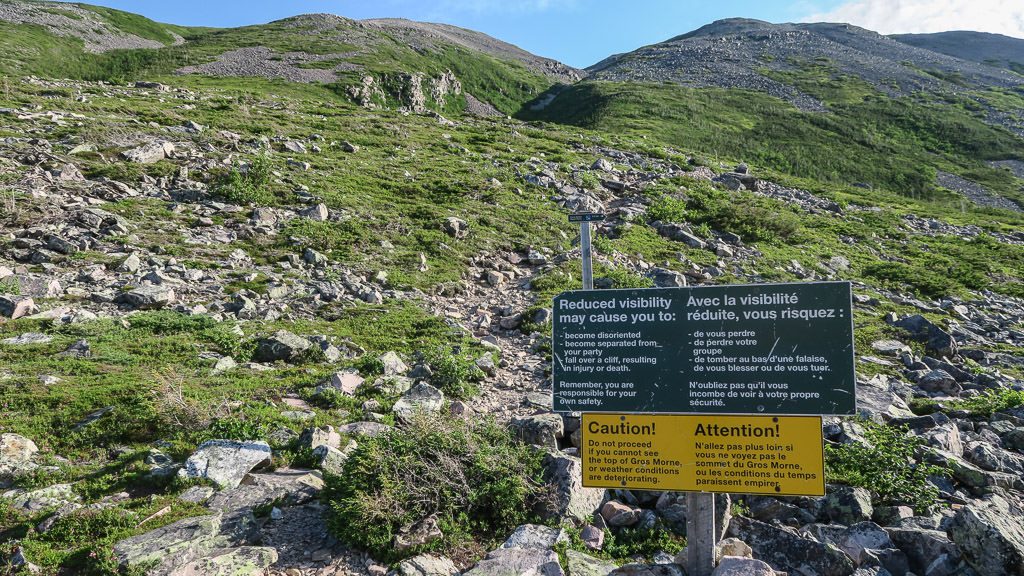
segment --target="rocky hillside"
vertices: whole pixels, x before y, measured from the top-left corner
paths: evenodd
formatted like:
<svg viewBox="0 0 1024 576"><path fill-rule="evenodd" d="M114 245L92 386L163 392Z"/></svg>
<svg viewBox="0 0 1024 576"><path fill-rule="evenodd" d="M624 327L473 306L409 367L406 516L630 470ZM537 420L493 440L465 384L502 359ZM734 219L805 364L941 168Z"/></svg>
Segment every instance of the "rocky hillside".
<svg viewBox="0 0 1024 576"><path fill-rule="evenodd" d="M683 35L626 54L614 56L587 68L593 80L644 82L672 82L695 87L716 87L753 90L783 99L805 110L824 110L821 100L776 75L799 70L807 63L826 63L838 73L859 78L881 92L892 95L907 94L919 91L956 90L960 87L1016 87L1024 85L1024 78L1009 72L903 43L867 30L846 24L774 24L750 19L730 19L715 22Z"/></svg>
<svg viewBox="0 0 1024 576"><path fill-rule="evenodd" d="M1024 40L997 34L966 31L952 31L929 34L903 34L889 36L899 42L952 56L960 59L1008 69L1024 76Z"/></svg>
<svg viewBox="0 0 1024 576"><path fill-rule="evenodd" d="M418 112L429 108L447 112L467 110L482 114L513 113L554 83L576 81L581 73L556 61L536 56L486 35L451 26L398 20L370 20L362 22L327 14L304 15L264 25L224 30L167 26L136 15L87 5L11 0L0 6L0 30L4 30L0 70L8 73L123 81L156 75L181 74L221 77L257 77L298 82L332 84L365 105L401 105Z"/></svg>
<svg viewBox="0 0 1024 576"><path fill-rule="evenodd" d="M581 285L577 229L565 221L571 211L604 211L609 218L595 229L595 284L599 289L841 279L853 282L859 418L826 418L828 495L820 498L718 496L721 573L1019 575L1024 561L1024 354L1024 141L952 92L896 99L823 63L775 73L822 104L826 112L808 112L758 92L601 81L564 86L536 123L482 112L453 89L508 106L572 72L538 62L468 31L400 22L357 22L328 16L304 16L235 31L170 28L184 44L99 53L33 24L4 24L4 75L0 82L0 572L49 574L416 575L681 576L687 512L684 494L582 488L579 419L550 412L550 298ZM976 88L1011 119L1024 113L1017 92L997 83ZM247 74L274 65L340 78L336 81ZM44 53L69 55L49 69L37 58Z"/></svg>

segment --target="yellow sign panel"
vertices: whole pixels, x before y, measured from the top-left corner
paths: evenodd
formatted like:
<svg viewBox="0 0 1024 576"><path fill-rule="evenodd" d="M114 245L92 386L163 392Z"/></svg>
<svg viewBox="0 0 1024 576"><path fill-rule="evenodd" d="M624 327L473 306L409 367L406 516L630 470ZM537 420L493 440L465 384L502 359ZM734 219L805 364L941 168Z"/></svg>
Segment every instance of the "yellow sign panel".
<svg viewBox="0 0 1024 576"><path fill-rule="evenodd" d="M819 416L746 416L598 414L582 415L582 442L583 486L669 491L691 491L786 495L825 495L822 424Z"/></svg>

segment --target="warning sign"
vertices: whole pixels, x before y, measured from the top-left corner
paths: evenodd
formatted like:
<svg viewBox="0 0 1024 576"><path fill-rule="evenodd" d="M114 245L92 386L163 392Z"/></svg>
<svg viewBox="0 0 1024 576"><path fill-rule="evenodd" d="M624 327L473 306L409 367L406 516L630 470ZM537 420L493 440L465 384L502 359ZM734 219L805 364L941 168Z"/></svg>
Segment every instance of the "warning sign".
<svg viewBox="0 0 1024 576"><path fill-rule="evenodd" d="M823 444L821 418L816 416L776 416L658 415L588 414L582 416L582 442L583 486L587 487L677 491L694 491L784 495L825 495Z"/></svg>

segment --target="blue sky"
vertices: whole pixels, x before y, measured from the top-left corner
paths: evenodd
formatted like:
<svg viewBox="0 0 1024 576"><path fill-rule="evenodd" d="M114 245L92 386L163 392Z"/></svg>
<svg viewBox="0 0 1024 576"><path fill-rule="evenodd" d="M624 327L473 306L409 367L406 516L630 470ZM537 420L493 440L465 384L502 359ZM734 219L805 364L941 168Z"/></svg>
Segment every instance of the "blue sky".
<svg viewBox="0 0 1024 576"><path fill-rule="evenodd" d="M484 32L535 53L579 67L589 66L610 54L628 51L684 33L718 19L739 16L777 22L808 21L846 21L885 33L910 32L932 32L954 29L973 29L1024 37L1024 3L1020 0L588 0L178 0L169 3L149 0L90 0L94 3L137 13L166 23L227 27L261 23L297 14L323 11L353 18L399 17L452 24Z"/></svg>

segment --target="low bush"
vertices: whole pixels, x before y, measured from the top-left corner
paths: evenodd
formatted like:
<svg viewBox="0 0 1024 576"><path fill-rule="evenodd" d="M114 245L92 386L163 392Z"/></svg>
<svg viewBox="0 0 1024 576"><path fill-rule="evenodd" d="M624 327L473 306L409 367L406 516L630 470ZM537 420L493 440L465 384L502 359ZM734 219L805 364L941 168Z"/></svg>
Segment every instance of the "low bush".
<svg viewBox="0 0 1024 576"><path fill-rule="evenodd" d="M256 204L263 205L271 203L272 196L268 188L269 187L272 168L269 159L264 156L257 156L250 163L245 171L234 168L229 172L217 179L213 187L213 192L227 201L237 204Z"/></svg>
<svg viewBox="0 0 1024 576"><path fill-rule="evenodd" d="M944 469L919 461L919 450L926 450L926 441L922 438L908 434L906 428L897 428L865 420L858 423L863 427L865 443L856 442L838 445L826 445L826 474L830 481L867 488L876 502L889 505L911 505L917 512L925 512L933 506L938 495L938 489L927 481L930 476L939 476L949 473Z"/></svg>
<svg viewBox="0 0 1024 576"><path fill-rule="evenodd" d="M508 431L491 421L469 423L453 418L422 415L404 428L361 440L340 475L327 477L324 498L333 511L328 527L343 541L367 550L382 560L393 561L427 550L439 551L455 557L465 556L467 552L494 545L519 525L532 520L533 512L547 493L541 480L542 466L540 453L515 441ZM429 521L435 521L443 534L440 539L404 550L395 548L395 536L412 531Z"/></svg>

